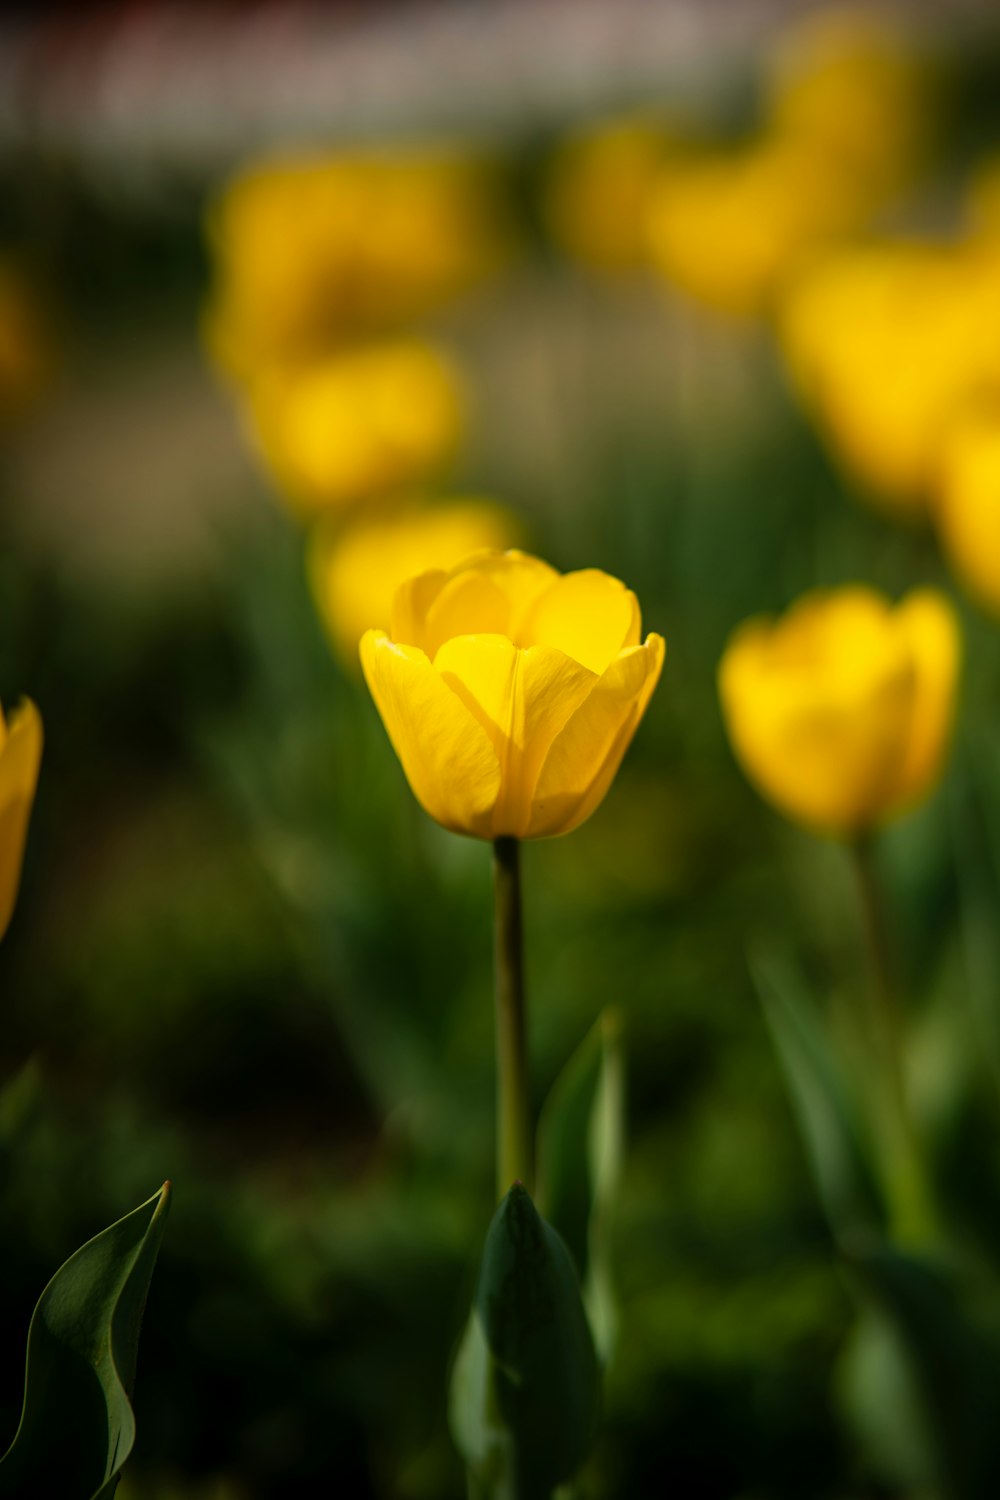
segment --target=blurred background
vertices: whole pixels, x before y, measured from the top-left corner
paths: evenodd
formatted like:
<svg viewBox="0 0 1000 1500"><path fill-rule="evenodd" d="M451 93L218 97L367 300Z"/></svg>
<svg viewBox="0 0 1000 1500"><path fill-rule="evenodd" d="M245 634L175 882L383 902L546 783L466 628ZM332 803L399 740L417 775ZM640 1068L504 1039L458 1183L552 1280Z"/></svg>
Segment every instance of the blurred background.
<svg viewBox="0 0 1000 1500"><path fill-rule="evenodd" d="M763 937L790 947L825 1004L861 981L862 929L844 851L785 825L748 788L726 747L715 670L732 628L816 585L865 580L894 593L932 582L956 598L966 631L967 673L954 756L937 797L887 835L883 853L911 995L922 1090L953 1218L975 1255L1000 1250L996 1097L982 1073L970 997L996 1001L995 897L988 828L1000 822L1000 485L992 524L949 518L929 434L1000 386L1000 19L989 3L836 10L766 1L261 4L52 6L0 22L0 702L30 694L44 714L46 745L18 909L0 954L1 1440L16 1427L29 1311L50 1273L76 1245L173 1178L177 1194L145 1321L136 1402L139 1433L122 1500L267 1500L326 1493L419 1500L465 1494L443 1398L493 1201L490 851L435 827L414 803L355 664L361 629L383 623L397 578L483 545L523 544L564 570L596 565L627 581L669 646L663 680L607 803L578 834L524 852L532 1066L538 1100L604 1006L622 1008L628 1061L628 1155L613 1239L621 1334L583 1495L730 1500L868 1500L904 1494L845 1407L842 1372L854 1318L747 971L746 948Z"/></svg>

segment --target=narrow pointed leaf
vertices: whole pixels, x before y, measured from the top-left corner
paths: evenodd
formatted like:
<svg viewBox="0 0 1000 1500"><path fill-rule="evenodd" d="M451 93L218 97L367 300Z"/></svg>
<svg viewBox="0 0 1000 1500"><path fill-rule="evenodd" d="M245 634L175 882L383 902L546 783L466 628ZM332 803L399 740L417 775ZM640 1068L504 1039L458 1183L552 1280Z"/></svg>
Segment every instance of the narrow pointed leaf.
<svg viewBox="0 0 1000 1500"><path fill-rule="evenodd" d="M601 1361L606 1364L611 1354L617 1320L610 1264L609 1232L624 1160L624 1067L620 1017L615 1010L604 1011L557 1078L544 1105L538 1127L539 1207L564 1240L583 1279L584 1298Z"/></svg>
<svg viewBox="0 0 1000 1500"><path fill-rule="evenodd" d="M992 1500L1000 1491L1000 1449L996 1443L997 1400L1000 1389L1000 1344L998 1340L996 1293L990 1307L968 1307L957 1277L950 1270L877 1241L854 1245L844 1257L866 1300L885 1319L897 1339L902 1358L906 1360L920 1407L920 1439L929 1443L935 1462L934 1486L953 1500Z"/></svg>
<svg viewBox="0 0 1000 1500"><path fill-rule="evenodd" d="M141 1319L169 1205L169 1183L151 1199L80 1247L56 1272L37 1303L29 1328L24 1400L21 1421L11 1447L0 1462L0 1497L4 1500L25 1500L50 1495L61 1500L110 1500L135 1439L135 1422L130 1400L134 1383Z"/></svg>
<svg viewBox="0 0 1000 1500"><path fill-rule="evenodd" d="M835 1236L842 1238L883 1226L885 1214L869 1147L856 1106L834 1057L826 1035L788 968L773 957L757 957L751 966L759 996L828 1221Z"/></svg>
<svg viewBox="0 0 1000 1500"><path fill-rule="evenodd" d="M455 1443L467 1466L471 1477L490 1495L510 1466L511 1440L500 1413L496 1395L493 1363L477 1308L473 1306L454 1360L449 1393L449 1423Z"/></svg>

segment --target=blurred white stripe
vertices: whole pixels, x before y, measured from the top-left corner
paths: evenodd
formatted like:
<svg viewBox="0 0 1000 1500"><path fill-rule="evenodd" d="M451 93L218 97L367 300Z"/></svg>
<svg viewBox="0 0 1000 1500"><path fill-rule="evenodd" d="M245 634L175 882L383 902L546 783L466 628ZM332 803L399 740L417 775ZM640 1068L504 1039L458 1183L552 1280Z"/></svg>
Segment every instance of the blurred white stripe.
<svg viewBox="0 0 1000 1500"><path fill-rule="evenodd" d="M0 23L0 147L22 140L76 154L96 166L166 167L213 171L254 146L412 131L502 133L560 122L577 113L653 98L709 109L714 94L745 74L750 61L781 21L807 7L784 0L482 0L479 4L437 2L401 6L336 7L315 3L261 5L251 10L150 4L55 20ZM928 27L954 44L956 25L972 30L997 22L998 6L976 0L930 1L894 8L909 26Z"/></svg>

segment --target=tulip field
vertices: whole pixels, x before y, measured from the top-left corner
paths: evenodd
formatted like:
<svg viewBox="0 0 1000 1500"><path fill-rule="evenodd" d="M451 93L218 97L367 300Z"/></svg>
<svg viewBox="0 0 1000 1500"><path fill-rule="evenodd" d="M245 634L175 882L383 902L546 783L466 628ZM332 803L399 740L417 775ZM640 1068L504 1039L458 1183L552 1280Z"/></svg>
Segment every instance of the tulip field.
<svg viewBox="0 0 1000 1500"><path fill-rule="evenodd" d="M0 36L13 101L0 124L0 1225L0 1500L844 1500L995 1500L1000 1488L1000 18L985 6L701 8L649 7L640 47L613 5L553 5L549 31L516 0L463 21L447 3L287 10L265 0L253 16L209 5L199 24L160 5L14 22Z"/></svg>

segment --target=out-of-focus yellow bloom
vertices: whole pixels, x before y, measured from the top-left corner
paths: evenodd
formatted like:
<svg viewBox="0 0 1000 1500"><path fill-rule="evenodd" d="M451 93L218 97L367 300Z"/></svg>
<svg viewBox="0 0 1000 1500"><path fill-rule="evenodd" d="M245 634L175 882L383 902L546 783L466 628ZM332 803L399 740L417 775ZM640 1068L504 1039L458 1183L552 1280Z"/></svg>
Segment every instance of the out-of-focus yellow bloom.
<svg viewBox="0 0 1000 1500"><path fill-rule="evenodd" d="M595 569L561 575L539 559L515 552L481 554L448 571L431 571L404 582L394 599L391 632L370 629L360 642L362 664L371 692L415 796L432 817L449 829L486 839L507 835L530 839L567 833L583 822L603 800L644 711L662 668L664 640L653 633L640 645L640 612L636 596L615 579Z"/></svg>
<svg viewBox="0 0 1000 1500"><path fill-rule="evenodd" d="M953 413L971 396L1000 379L1000 255L989 247L970 244L953 247L912 244L887 244L843 251L811 267L791 285L779 311L779 331L791 372L801 394L833 450L890 514L903 517L925 514L943 432Z"/></svg>
<svg viewBox="0 0 1000 1500"><path fill-rule="evenodd" d="M868 587L853 586L806 595L780 620L760 616L744 623L730 639L719 668L720 697L730 740L743 769L762 795L789 817L815 831L855 838L922 799L940 773L953 718L961 642L955 613L945 597L929 589L915 590L896 606Z"/></svg>
<svg viewBox="0 0 1000 1500"><path fill-rule="evenodd" d="M308 563L314 598L336 649L351 667L357 667L359 641L368 628L390 629L395 591L407 579L432 568L449 569L474 552L503 549L518 539L519 528L515 517L502 507L482 500L470 499L441 504L406 503L372 514L366 511L344 529L329 520L318 522L311 537Z"/></svg>
<svg viewBox="0 0 1000 1500"><path fill-rule="evenodd" d="M894 34L857 10L814 14L785 33L774 55L765 101L764 129L753 141L670 157L648 199L648 230L653 261L667 278L709 306L733 315L757 315L766 309L780 284L810 252L859 231L912 174L925 117L924 82L909 53Z"/></svg>
<svg viewBox="0 0 1000 1500"><path fill-rule="evenodd" d="M974 407L955 421L943 444L936 499L935 518L943 546L957 574L979 600L994 612L1000 614L1000 407L995 403Z"/></svg>
<svg viewBox="0 0 1000 1500"><path fill-rule="evenodd" d="M778 284L809 250L857 226L860 208L851 173L835 162L819 162L814 151L787 140L764 138L756 142L673 159L664 169L651 201L648 222L651 257L664 276L690 295L720 311L739 317L764 312Z"/></svg>
<svg viewBox="0 0 1000 1500"><path fill-rule="evenodd" d="M0 262L0 431L17 422L29 411L49 379L53 363L51 341L36 293L17 266L9 262Z"/></svg>
<svg viewBox="0 0 1000 1500"><path fill-rule="evenodd" d="M37 710L31 702L25 700L6 722L0 710L0 939L4 935L11 919L17 893L29 818L38 776L43 740L41 720Z"/></svg>
<svg viewBox="0 0 1000 1500"><path fill-rule="evenodd" d="M550 168L546 202L547 217L555 239L569 253L593 268L605 271L630 271L648 264L647 221L651 195L670 143L662 127L642 118L600 123L565 140L554 154Z"/></svg>
<svg viewBox="0 0 1000 1500"><path fill-rule="evenodd" d="M290 158L261 163L242 173L225 189L209 215L209 232L216 263L216 289L204 324L208 344L220 366L243 380L262 368L313 359L346 338L394 329L491 273L509 252L511 235L501 206L495 173L482 162L430 150L406 154L368 153Z"/></svg>
<svg viewBox="0 0 1000 1500"><path fill-rule="evenodd" d="M283 495L300 514L308 516L329 507L342 507L373 495L392 493L430 477L452 456L461 432L463 401L458 373L449 360L426 344L412 340L369 346L335 355L299 370L260 380L251 391L250 410L253 429L263 457Z"/></svg>
<svg viewBox="0 0 1000 1500"><path fill-rule="evenodd" d="M765 91L765 115L769 130L811 148L818 158L840 162L850 169L858 202L873 208L910 179L921 154L929 115L927 77L906 40L881 19L858 7L816 11L795 21L782 35L770 59L769 77Z"/></svg>

